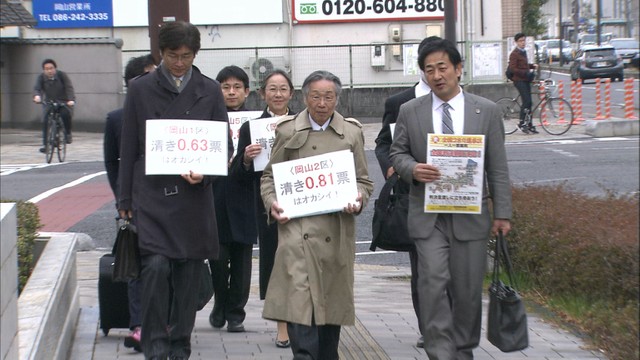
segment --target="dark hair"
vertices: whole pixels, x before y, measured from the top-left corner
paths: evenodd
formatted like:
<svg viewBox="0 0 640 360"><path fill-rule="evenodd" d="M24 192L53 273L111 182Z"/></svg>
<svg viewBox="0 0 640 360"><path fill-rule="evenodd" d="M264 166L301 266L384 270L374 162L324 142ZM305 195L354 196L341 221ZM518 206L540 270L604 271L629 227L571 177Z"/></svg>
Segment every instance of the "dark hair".
<svg viewBox="0 0 640 360"><path fill-rule="evenodd" d="M521 38L527 36L524 33L520 32L516 34L515 33L514 40L514 41L518 41Z"/></svg>
<svg viewBox="0 0 640 360"><path fill-rule="evenodd" d="M46 64L51 64L55 67L53 68L57 68L57 66L56 62L52 59L48 59L50 58L46 59L42 62L42 67L43 69Z"/></svg>
<svg viewBox="0 0 640 360"><path fill-rule="evenodd" d="M302 87L302 92L304 97L308 96L309 91L309 87L311 83L322 80L332 81L335 85L336 98L340 96L342 86L341 82L339 78L333 74L327 71L323 70L318 70L311 73L304 81Z"/></svg>
<svg viewBox="0 0 640 360"><path fill-rule="evenodd" d="M448 55L449 59L454 66L456 66L462 62L460 54L454 43L449 40L445 39L435 39L435 40L427 42L424 47L420 50L418 58L418 64L420 69L424 71L424 62L427 56L435 52L444 52Z"/></svg>
<svg viewBox="0 0 640 360"><path fill-rule="evenodd" d="M200 48L200 32L193 24L183 21L167 22L160 28L159 35L159 49L162 53L165 49L174 50L186 45L194 54L197 54Z"/></svg>
<svg viewBox="0 0 640 360"><path fill-rule="evenodd" d="M125 68L124 76L125 86L128 86L129 81L134 78L146 72L145 68L151 65L155 65L154 60L150 53L142 56L131 58L128 62Z"/></svg>
<svg viewBox="0 0 640 360"><path fill-rule="evenodd" d="M231 78L235 78L243 82L245 89L249 87L249 79L247 74L244 70L239 67L234 65L230 65L223 68L216 76L216 80L221 83Z"/></svg>
<svg viewBox="0 0 640 360"><path fill-rule="evenodd" d="M279 69L275 69L266 76L263 81L260 88L260 91L264 93L265 88L267 83L270 78L276 75L280 75L284 77L286 80L290 88L291 92L293 92L294 88L292 81L287 73L283 70Z"/></svg>
<svg viewBox="0 0 640 360"><path fill-rule="evenodd" d="M420 54L421 50L429 43L433 41L440 40L442 39L438 36L430 36L428 37L423 39L419 45L418 48L418 54ZM420 69L423 69L423 65L420 64L423 62L424 62L424 59L423 58L421 62L419 58L418 60L418 64Z"/></svg>

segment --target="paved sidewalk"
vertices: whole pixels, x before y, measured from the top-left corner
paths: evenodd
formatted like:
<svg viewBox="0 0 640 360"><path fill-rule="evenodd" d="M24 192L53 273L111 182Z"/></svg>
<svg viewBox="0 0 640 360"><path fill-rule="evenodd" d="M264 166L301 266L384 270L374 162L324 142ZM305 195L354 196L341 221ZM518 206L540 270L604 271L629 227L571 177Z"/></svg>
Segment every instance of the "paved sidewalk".
<svg viewBox="0 0 640 360"><path fill-rule="evenodd" d="M356 264L355 282L356 326L343 328L340 347L340 359L390 359L394 360L415 359L426 359L425 351L415 346L418 335L417 321L412 309L408 279L410 271L407 267L377 266ZM291 358L291 350L275 348L276 323L260 318L263 304L258 295L258 263L254 260L251 294L247 307L246 333L229 333L224 329L213 329L207 322L212 303L198 313L192 340L192 359L225 359L236 360L257 359L266 360ZM80 287L80 301L81 311L74 344L70 358L76 360L129 359L143 359L142 355L122 346L128 329L112 329L108 336L104 336L99 328L99 312L97 296L98 258L110 249L95 249L77 253L77 274ZM535 313L529 312L530 347L525 351L507 354L502 353L486 340L484 322L480 345L474 352L476 359L607 359L599 351L588 349L581 338L548 323ZM30 164L38 166L44 162L44 156L38 152L39 144L39 132L22 130L2 129L0 141L0 161L4 172ZM102 134L75 132L73 144L68 147L67 161L102 161ZM367 149L372 151L375 146L374 140L381 125L377 123L364 125ZM552 136L543 134L532 136L514 134L507 137L507 141L516 142L547 139ZM586 136L581 127L574 127L566 136L552 138L560 140ZM482 319L486 323L486 309Z"/></svg>
<svg viewBox="0 0 640 360"><path fill-rule="evenodd" d="M408 277L410 270L404 267L361 265L357 263L355 274L356 327L343 327L341 336L340 355L341 360L360 359L376 360L381 359L399 360L426 359L425 350L415 347L418 336L417 321L412 309ZM259 300L258 289L258 263L254 258L251 294L246 308L245 333L230 333L224 329L213 329L208 322L208 316L212 308L213 300L197 315L195 327L192 337L192 360L228 359L233 360L258 359L262 360L291 359L291 349L280 349L275 346L276 323L261 318L263 301ZM75 360L130 359L143 359L141 354L123 347L123 339L128 329L112 329L106 337L99 328L99 312L97 294L98 258L107 251L97 251L78 252L77 261L81 311L71 359ZM489 302L485 296L481 344L474 352L476 360L503 359L607 359L601 353L588 349L580 338L547 322L535 313L530 312L528 318L530 346L526 351L504 354L486 340L486 306Z"/></svg>

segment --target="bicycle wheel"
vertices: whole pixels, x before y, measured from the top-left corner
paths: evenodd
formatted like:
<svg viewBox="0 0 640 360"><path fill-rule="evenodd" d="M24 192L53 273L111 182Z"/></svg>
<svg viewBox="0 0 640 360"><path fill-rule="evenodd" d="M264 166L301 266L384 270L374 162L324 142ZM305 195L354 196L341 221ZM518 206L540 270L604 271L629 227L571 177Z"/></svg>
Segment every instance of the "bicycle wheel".
<svg viewBox="0 0 640 360"><path fill-rule="evenodd" d="M569 102L562 98L549 98L542 106L540 110L540 123L543 129L548 133L552 135L561 135L567 132L571 127L573 120L573 111Z"/></svg>
<svg viewBox="0 0 640 360"><path fill-rule="evenodd" d="M498 100L496 103L502 115L502 119L503 121L505 134L512 134L518 130L518 125L520 121L520 104L515 100L511 98L506 97Z"/></svg>
<svg viewBox="0 0 640 360"><path fill-rule="evenodd" d="M56 135L57 131L56 127L55 122L50 120L47 132L45 150L46 148L45 154L45 158L47 163L51 163L56 146Z"/></svg>
<svg viewBox="0 0 640 360"><path fill-rule="evenodd" d="M57 125L57 137L56 135L57 143L57 156L59 160L59 162L64 162L64 161L66 157L66 145L67 145L64 125L60 123L58 127Z"/></svg>

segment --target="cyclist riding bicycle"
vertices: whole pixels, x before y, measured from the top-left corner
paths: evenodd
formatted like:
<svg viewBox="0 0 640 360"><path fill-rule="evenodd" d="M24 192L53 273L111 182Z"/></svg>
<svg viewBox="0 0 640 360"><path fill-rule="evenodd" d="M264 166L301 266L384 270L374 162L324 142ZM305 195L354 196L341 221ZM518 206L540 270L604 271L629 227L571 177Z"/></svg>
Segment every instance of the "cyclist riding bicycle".
<svg viewBox="0 0 640 360"><path fill-rule="evenodd" d="M532 104L531 93L531 82L535 76L535 70L539 66L536 64L529 64L525 48L526 42L526 37L524 33L518 33L513 37L516 44L516 48L511 53L509 57L509 66L513 74L512 80L516 88L519 92L522 100L522 105L520 111L520 119L519 128L525 133L530 133L537 134L538 132L531 122L525 123L526 114L531 111Z"/></svg>
<svg viewBox="0 0 640 360"><path fill-rule="evenodd" d="M43 147L39 151L43 153L45 152L48 123L47 119L48 109L47 102L53 101L66 104L66 107L61 107L60 112L66 131L66 141L68 145L72 142L71 129L72 109L75 104L75 95L73 85L66 73L57 69L57 65L55 61L51 59L45 59L42 64L43 73L38 76L34 89L33 101L38 104L43 103L42 130Z"/></svg>

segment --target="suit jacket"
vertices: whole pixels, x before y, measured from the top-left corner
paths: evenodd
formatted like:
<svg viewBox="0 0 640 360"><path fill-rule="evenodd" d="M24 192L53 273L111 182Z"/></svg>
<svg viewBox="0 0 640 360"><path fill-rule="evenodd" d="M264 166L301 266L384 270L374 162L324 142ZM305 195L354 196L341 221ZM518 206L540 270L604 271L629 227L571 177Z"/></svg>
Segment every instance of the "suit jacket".
<svg viewBox="0 0 640 360"><path fill-rule="evenodd" d="M492 195L494 218L510 219L512 214L511 193L506 153L504 143L504 128L497 106L490 100L465 92L465 105L464 134L485 134L485 155L484 164L485 180L481 214L452 214L454 236L460 240L482 240L488 237L491 225L487 196ZM413 178L413 170L417 163L426 163L428 133L433 133L432 109L433 93L410 101L401 106L396 125L394 139L390 154L395 171L406 181ZM424 213L425 184L413 180L410 184L410 199L408 223L410 237L427 239L433 230L438 213Z"/></svg>
<svg viewBox="0 0 640 360"><path fill-rule="evenodd" d="M118 195L118 188L117 184L120 156L120 150L122 125L123 109L122 108L109 112L106 119L103 145L104 155L104 161L109 183L116 199Z"/></svg>
<svg viewBox="0 0 640 360"><path fill-rule="evenodd" d="M389 154L390 148L392 141L392 134L390 129L390 125L396 122L399 110L401 105L410 100L415 98L415 86L389 97L385 102L385 111L383 117L383 122L382 127L375 141L376 143L375 153L384 177L386 178L387 170L392 166Z"/></svg>
<svg viewBox="0 0 640 360"><path fill-rule="evenodd" d="M217 258L219 250L212 189L211 186L212 176L206 176L203 182L193 186L178 175L145 175L145 153L146 119L183 119L221 121L228 122L227 112L220 86L218 82L201 74L194 66L191 78L182 91L178 92L163 73L160 68L153 72L143 74L130 84L124 106L121 153L119 173L120 194L118 209L133 210L138 232L140 250L142 254L160 254L172 259L196 259ZM233 144L228 134L228 153L230 157L233 152ZM175 194L170 193L177 190Z"/></svg>
<svg viewBox="0 0 640 360"><path fill-rule="evenodd" d="M213 184L213 188L219 239L220 243L229 243L234 242L249 245L257 243L257 236L255 202L251 179L238 171L233 171L233 161L240 160L241 167L241 158L244 154L244 148L242 154L239 152L241 144L239 144L237 153L230 166L228 176L217 178ZM246 111L244 105L236 111ZM242 144L243 148L247 144Z"/></svg>

